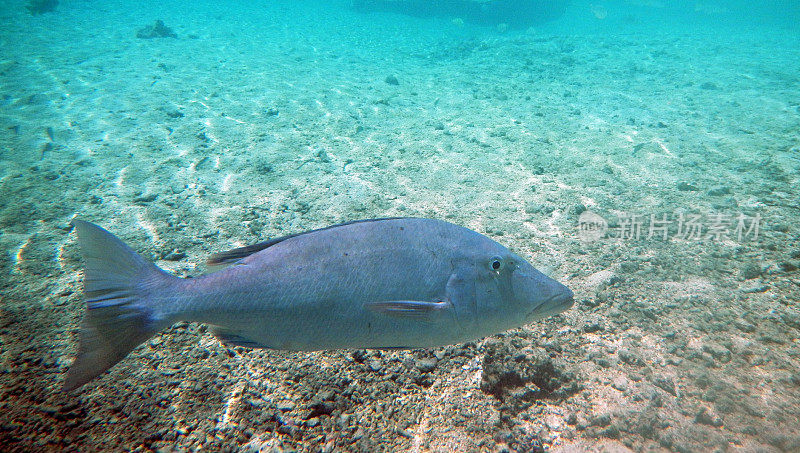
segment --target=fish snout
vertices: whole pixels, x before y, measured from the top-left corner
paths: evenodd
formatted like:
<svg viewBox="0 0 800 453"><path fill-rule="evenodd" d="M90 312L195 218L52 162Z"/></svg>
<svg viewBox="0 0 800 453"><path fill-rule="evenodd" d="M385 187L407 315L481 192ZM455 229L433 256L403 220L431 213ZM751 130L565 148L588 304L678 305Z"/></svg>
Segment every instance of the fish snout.
<svg viewBox="0 0 800 453"><path fill-rule="evenodd" d="M527 313L526 317L530 321L543 318L563 312L573 306L574 302L574 294L569 288L557 281L542 275L538 282L535 289L529 293L529 305L532 309Z"/></svg>
<svg viewBox="0 0 800 453"><path fill-rule="evenodd" d="M570 308L574 305L574 293L568 287L558 282L554 282L560 287L558 291L552 296L551 302L563 311L564 311Z"/></svg>

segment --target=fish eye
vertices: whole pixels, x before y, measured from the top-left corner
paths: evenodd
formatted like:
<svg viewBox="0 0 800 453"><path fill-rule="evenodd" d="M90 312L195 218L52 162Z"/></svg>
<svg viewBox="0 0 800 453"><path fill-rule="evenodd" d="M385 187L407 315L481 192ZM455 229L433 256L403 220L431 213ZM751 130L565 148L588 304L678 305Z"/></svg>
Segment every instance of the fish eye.
<svg viewBox="0 0 800 453"><path fill-rule="evenodd" d="M495 271L499 271L502 265L502 260L498 257L493 257L490 262L491 269Z"/></svg>

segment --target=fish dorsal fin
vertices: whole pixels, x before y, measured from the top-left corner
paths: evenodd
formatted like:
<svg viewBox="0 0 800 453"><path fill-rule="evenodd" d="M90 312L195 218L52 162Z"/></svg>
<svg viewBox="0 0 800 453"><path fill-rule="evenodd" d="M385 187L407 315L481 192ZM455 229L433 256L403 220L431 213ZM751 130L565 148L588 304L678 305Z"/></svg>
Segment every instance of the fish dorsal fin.
<svg viewBox="0 0 800 453"><path fill-rule="evenodd" d="M224 266L236 263L237 262L244 258L267 248L275 244L292 237L297 236L297 234L281 237L258 243L213 254L207 259L206 264L210 266Z"/></svg>
<svg viewBox="0 0 800 453"><path fill-rule="evenodd" d="M213 254L207 260L206 264L210 266L224 266L233 264L251 255L266 249L285 240L299 236L358 223L374 222L388 220L394 220L401 219L401 217L393 217L389 218L366 219L351 221L309 231L287 235L258 243Z"/></svg>

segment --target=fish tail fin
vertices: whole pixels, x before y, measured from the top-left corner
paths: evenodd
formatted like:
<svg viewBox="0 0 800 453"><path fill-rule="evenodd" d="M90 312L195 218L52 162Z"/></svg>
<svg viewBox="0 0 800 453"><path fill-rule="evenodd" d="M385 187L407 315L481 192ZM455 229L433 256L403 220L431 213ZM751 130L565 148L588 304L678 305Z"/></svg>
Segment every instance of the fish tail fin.
<svg viewBox="0 0 800 453"><path fill-rule="evenodd" d="M67 373L63 387L64 391L71 391L83 385L104 372L121 360L132 350L169 324L157 314L151 295L161 293L175 277L168 274L152 263L145 260L123 242L101 227L85 221L73 220L72 224L76 230L81 251L85 262L84 277L84 295L87 306L87 311L81 328L77 355Z"/></svg>

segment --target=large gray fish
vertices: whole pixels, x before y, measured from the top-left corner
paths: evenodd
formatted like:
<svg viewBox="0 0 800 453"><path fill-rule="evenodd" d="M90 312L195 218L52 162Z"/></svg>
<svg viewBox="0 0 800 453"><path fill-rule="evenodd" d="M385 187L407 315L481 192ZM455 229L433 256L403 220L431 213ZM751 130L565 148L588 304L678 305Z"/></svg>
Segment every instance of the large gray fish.
<svg viewBox="0 0 800 453"><path fill-rule="evenodd" d="M225 269L195 278L182 279L167 273L144 259L109 232L89 222L73 220L85 263L84 291L88 309L82 328L77 356L66 376L64 390L74 390L110 368L152 335L180 320L212 324L214 334L225 343L244 347L305 351L353 348L427 348L479 339L565 310L573 304L573 293L565 286L539 272L525 260L494 241L474 231L439 220L415 218L392 218L352 222L276 239L214 255L209 264L233 264Z"/></svg>

